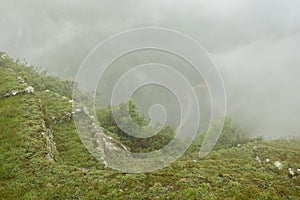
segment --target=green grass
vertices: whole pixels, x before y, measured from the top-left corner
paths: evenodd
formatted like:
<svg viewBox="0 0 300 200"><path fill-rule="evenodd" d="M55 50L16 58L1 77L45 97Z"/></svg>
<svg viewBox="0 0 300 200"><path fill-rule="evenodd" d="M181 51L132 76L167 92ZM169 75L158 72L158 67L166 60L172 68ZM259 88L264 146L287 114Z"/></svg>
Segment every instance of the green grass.
<svg viewBox="0 0 300 200"><path fill-rule="evenodd" d="M238 147L216 150L210 153L206 158L201 160L197 158L198 153L196 149L164 169L150 173L136 174L124 174L107 168L103 168L102 164L93 158L84 147L76 131L74 121L64 120L52 120L52 116L61 119L66 113L71 112L71 105L68 100L52 92L38 91L34 94L22 94L5 98L0 95L0 199L208 199L260 199L300 199L300 176L292 178L288 176L288 167L300 168L300 139L289 140L259 141L248 143ZM19 86L16 82L16 75L12 70L0 68L0 91L4 93ZM45 139L42 135L46 128L52 128L57 150L55 162L49 161L46 156L48 151ZM273 161L280 161L283 165L283 169L279 170L273 166ZM257 155L263 161L268 158L272 161L268 163L260 163L254 159ZM257 146L256 151L253 151L253 146Z"/></svg>
<svg viewBox="0 0 300 200"><path fill-rule="evenodd" d="M27 85L28 84L21 85L23 84L18 83L16 74L15 74L13 70L9 68L1 68L0 73L0 86L1 84L0 91L0 95L1 97L7 93L11 93L12 90L23 90Z"/></svg>

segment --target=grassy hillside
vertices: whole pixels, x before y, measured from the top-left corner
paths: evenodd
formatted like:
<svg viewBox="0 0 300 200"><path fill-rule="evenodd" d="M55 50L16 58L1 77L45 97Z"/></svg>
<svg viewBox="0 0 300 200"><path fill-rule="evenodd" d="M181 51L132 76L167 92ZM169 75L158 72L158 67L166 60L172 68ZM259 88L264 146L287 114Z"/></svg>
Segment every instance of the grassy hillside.
<svg viewBox="0 0 300 200"><path fill-rule="evenodd" d="M106 168L87 151L78 136L71 116L71 97L68 91L73 84L69 81L62 81L54 77L49 77L44 74L38 73L30 67L22 66L11 59L1 54L0 63L0 199L261 199L300 199L300 177L297 169L300 169L300 140L296 138L292 140L259 141L245 140L244 134L241 145L221 145L204 159L198 159L198 148L194 145L183 158L165 168L156 172L141 174L126 174ZM32 85L35 89L34 93L23 90ZM293 171L295 175L291 175L289 168ZM231 133L234 129L225 129Z"/></svg>

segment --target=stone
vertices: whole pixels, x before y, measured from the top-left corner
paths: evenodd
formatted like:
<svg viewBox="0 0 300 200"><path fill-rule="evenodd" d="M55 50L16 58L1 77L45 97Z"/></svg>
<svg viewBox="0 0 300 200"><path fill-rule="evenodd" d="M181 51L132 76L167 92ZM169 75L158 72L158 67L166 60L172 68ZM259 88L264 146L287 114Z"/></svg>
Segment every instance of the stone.
<svg viewBox="0 0 300 200"><path fill-rule="evenodd" d="M78 108L74 110L76 113L82 112L80 111L82 110Z"/></svg>
<svg viewBox="0 0 300 200"><path fill-rule="evenodd" d="M283 167L282 163L278 161L276 161L272 164L279 170L281 170Z"/></svg>
<svg viewBox="0 0 300 200"><path fill-rule="evenodd" d="M90 171L89 169L85 168L80 168L80 170L84 173L86 173Z"/></svg>
<svg viewBox="0 0 300 200"><path fill-rule="evenodd" d="M101 161L104 165L106 168L108 166L106 160L105 161L104 157L101 157L100 159Z"/></svg>
<svg viewBox="0 0 300 200"><path fill-rule="evenodd" d="M17 79L18 83L23 84L25 83L24 79L20 76L18 76Z"/></svg>
<svg viewBox="0 0 300 200"><path fill-rule="evenodd" d="M255 160L259 162L260 164L261 162L261 161L259 157L257 155L255 159Z"/></svg>
<svg viewBox="0 0 300 200"><path fill-rule="evenodd" d="M295 173L291 167L290 169L289 167L288 172L291 177L295 176Z"/></svg>
<svg viewBox="0 0 300 200"><path fill-rule="evenodd" d="M16 95L20 92L17 90L12 90L11 93L14 97Z"/></svg>
<svg viewBox="0 0 300 200"><path fill-rule="evenodd" d="M48 153L46 156L46 158L50 161L54 161L50 154Z"/></svg>
<svg viewBox="0 0 300 200"><path fill-rule="evenodd" d="M34 93L34 88L31 86L30 86L26 88L25 87L24 92L28 93L32 93L30 94Z"/></svg>

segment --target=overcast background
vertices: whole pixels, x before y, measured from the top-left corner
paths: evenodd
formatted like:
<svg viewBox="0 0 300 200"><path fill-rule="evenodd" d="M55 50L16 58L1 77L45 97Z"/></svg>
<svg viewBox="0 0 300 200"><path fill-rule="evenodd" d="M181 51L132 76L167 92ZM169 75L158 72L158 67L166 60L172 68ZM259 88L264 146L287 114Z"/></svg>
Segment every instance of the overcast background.
<svg viewBox="0 0 300 200"><path fill-rule="evenodd" d="M73 77L84 58L92 48L104 39L119 32L132 28L147 26L159 26L180 31L189 35L198 41L205 47L217 64L223 76L228 96L228 112L230 116L252 135L264 135L272 138L282 136L300 135L300 77L300 0L198 0L187 1L179 0L150 1L142 0L88 0L82 1L68 0L12 0L8 1L0 0L0 50L7 52L10 56L22 58L35 65L41 66L52 74L60 75L62 77Z"/></svg>

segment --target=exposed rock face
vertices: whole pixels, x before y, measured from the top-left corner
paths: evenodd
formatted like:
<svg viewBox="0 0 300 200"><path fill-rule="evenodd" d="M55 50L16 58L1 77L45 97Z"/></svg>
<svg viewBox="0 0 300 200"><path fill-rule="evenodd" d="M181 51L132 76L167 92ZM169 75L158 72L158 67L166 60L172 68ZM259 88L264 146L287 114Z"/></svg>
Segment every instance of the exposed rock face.
<svg viewBox="0 0 300 200"><path fill-rule="evenodd" d="M55 145L53 134L51 128L46 128L46 131L41 133L45 139L46 143L46 148L48 152L47 156L46 157L49 161L53 161L54 162L55 157L58 156L58 152L56 148L56 143Z"/></svg>
<svg viewBox="0 0 300 200"><path fill-rule="evenodd" d="M79 133L81 131L87 134L86 136L85 134L86 141L82 141L85 143L92 143L95 150L95 152L92 152L94 156L104 164L104 166L107 166L107 162L106 157L116 152L128 151L128 150L125 145L124 145L119 141L115 139L112 137L106 135L103 128L102 127L98 125L94 116L89 111L86 106L80 105L76 105L73 109L74 118L78 120L75 121L80 121L80 124L77 124L79 129Z"/></svg>
<svg viewBox="0 0 300 200"><path fill-rule="evenodd" d="M41 133L44 139L45 143L44 142L47 152L46 158L48 161L55 162L55 158L58 156L58 152L56 147L56 143L54 142L54 138L53 133L51 127L46 127L45 122L43 119L42 126L41 124L43 131ZM39 99L37 99L37 101L40 105L39 109L41 113L41 115L43 115L41 103L41 100Z"/></svg>

